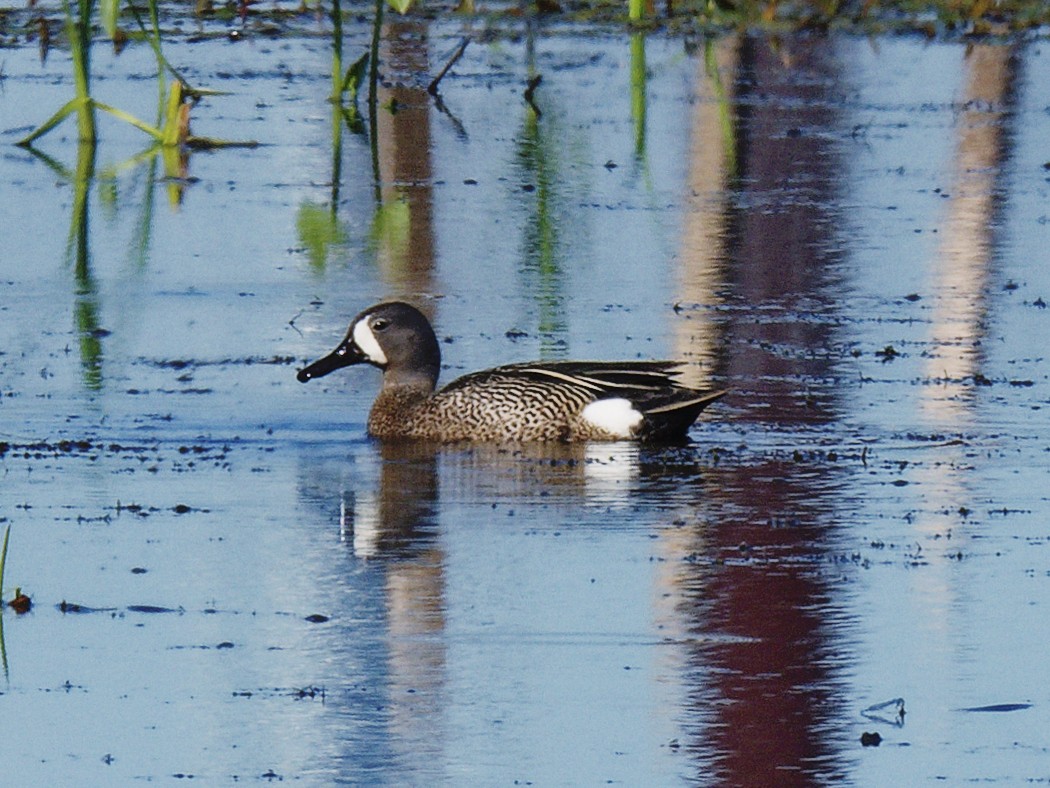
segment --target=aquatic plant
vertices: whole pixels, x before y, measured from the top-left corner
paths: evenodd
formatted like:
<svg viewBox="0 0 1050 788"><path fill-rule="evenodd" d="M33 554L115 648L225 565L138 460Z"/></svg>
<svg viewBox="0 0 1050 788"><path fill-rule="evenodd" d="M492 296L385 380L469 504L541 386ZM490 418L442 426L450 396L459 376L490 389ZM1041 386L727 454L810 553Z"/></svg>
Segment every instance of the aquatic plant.
<svg viewBox="0 0 1050 788"><path fill-rule="evenodd" d="M97 0L78 0L75 10L69 0L62 0L66 31L70 48L74 80L74 97L42 124L15 144L29 148L33 142L49 132L73 114L77 115L79 137L82 142L94 143L97 139L95 111L100 110L143 131L163 146L187 145L193 147L256 146L256 141L236 142L191 136L189 129L189 114L191 106L204 95L218 95L217 91L190 88L187 82L167 60L162 51L157 0L147 0L151 26L147 29L133 6L130 10L142 30L143 36L153 50L158 64L159 109L157 125L147 123L127 112L99 101L91 95L90 80L91 21ZM101 0L101 15L104 28L111 40L117 41L124 37L117 28L118 0ZM168 89L166 77L169 72L175 77Z"/></svg>
<svg viewBox="0 0 1050 788"><path fill-rule="evenodd" d="M0 548L0 594L2 594L3 582L11 527L9 524L5 530L3 542Z"/></svg>

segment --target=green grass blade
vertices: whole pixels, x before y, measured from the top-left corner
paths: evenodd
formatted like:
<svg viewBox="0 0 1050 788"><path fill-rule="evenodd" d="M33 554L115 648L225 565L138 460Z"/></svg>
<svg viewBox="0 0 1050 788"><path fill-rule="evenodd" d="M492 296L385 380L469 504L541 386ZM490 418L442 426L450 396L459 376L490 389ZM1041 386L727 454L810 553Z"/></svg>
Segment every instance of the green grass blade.
<svg viewBox="0 0 1050 788"><path fill-rule="evenodd" d="M117 27L117 21L119 13L119 0L100 0L100 15L103 28L107 36L112 39L116 35Z"/></svg>
<svg viewBox="0 0 1050 788"><path fill-rule="evenodd" d="M0 549L0 603L2 603L2 594L4 573L6 562L10 532L11 527L9 524L6 528L3 541L2 549Z"/></svg>
<svg viewBox="0 0 1050 788"><path fill-rule="evenodd" d="M127 112L100 102L94 101L95 107L137 128L156 139L163 142L163 136L161 131Z"/></svg>
<svg viewBox="0 0 1050 788"><path fill-rule="evenodd" d="M180 126L183 91L183 83L177 80L171 84L167 102L162 121L161 141L164 146L174 146L180 142Z"/></svg>
<svg viewBox="0 0 1050 788"><path fill-rule="evenodd" d="M15 143L19 146L28 147L34 141L50 131L71 114L80 110L83 103L90 100L78 97L71 100L57 111L52 117L24 138Z"/></svg>

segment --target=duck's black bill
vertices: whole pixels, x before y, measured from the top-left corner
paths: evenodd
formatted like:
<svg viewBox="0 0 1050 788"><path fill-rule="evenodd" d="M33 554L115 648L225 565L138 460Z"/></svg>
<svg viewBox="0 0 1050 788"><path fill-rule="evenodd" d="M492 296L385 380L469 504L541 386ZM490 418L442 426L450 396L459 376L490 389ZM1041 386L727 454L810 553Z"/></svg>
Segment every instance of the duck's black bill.
<svg viewBox="0 0 1050 788"><path fill-rule="evenodd" d="M312 379L322 377L337 369L356 364L366 361L366 357L352 340L346 340L330 354L314 362L301 370L297 374L297 381L304 383Z"/></svg>

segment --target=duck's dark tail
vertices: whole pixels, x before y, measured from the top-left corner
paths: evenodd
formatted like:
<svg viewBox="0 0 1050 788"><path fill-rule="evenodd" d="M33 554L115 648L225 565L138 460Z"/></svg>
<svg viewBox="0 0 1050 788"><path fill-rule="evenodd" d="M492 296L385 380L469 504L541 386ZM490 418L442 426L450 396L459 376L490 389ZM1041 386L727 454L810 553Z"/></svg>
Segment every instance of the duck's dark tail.
<svg viewBox="0 0 1050 788"><path fill-rule="evenodd" d="M682 389L669 396L654 398L641 407L644 419L641 438L650 441L681 439L706 407L726 395L728 391L704 392Z"/></svg>

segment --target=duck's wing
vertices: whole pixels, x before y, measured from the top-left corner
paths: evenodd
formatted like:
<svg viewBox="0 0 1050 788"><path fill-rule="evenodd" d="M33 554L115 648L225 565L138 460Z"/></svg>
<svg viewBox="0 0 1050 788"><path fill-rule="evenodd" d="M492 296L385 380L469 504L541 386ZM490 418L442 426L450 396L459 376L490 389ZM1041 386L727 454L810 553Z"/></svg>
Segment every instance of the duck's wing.
<svg viewBox="0 0 1050 788"><path fill-rule="evenodd" d="M561 362L542 362L505 365L487 372L505 379L512 378L581 389L590 392L594 399L608 396L623 396L631 399L634 392L639 395L681 388L675 380L680 363L665 361L632 361L624 362L565 361ZM457 385L461 379L449 385Z"/></svg>

